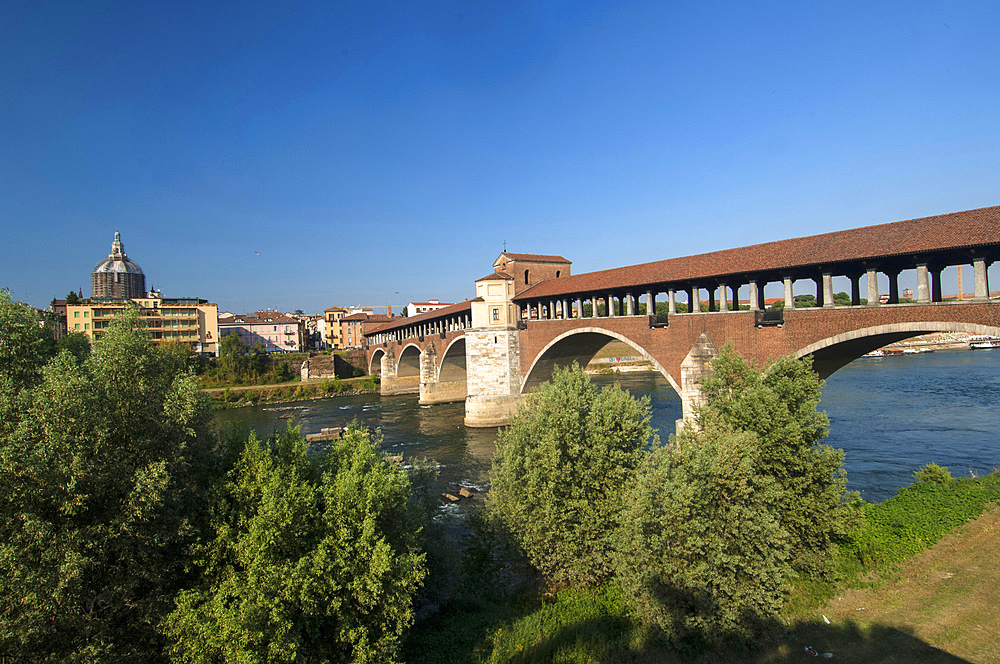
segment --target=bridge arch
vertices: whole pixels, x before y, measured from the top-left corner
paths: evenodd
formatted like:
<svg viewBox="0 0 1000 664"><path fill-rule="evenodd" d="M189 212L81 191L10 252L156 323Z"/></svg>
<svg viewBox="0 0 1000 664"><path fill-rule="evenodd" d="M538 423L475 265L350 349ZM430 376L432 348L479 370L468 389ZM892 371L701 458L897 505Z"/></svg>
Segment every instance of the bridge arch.
<svg viewBox="0 0 1000 664"><path fill-rule="evenodd" d="M466 348L465 336L459 336L451 340L441 356L439 363L437 378L439 382L467 381Z"/></svg>
<svg viewBox="0 0 1000 664"><path fill-rule="evenodd" d="M369 362L368 373L370 375L381 375L381 360L386 354L383 348L377 348L372 354Z"/></svg>
<svg viewBox="0 0 1000 664"><path fill-rule="evenodd" d="M812 355L814 368L821 378L825 378L852 361L877 348L909 338L935 332L959 332L1000 336L1000 327L979 324L939 321L928 321L924 322L906 322L867 327L834 335L808 345L795 353L796 358Z"/></svg>
<svg viewBox="0 0 1000 664"><path fill-rule="evenodd" d="M405 346L400 352L396 361L396 378L415 377L419 378L420 372L420 361L421 349L415 344L412 343Z"/></svg>
<svg viewBox="0 0 1000 664"><path fill-rule="evenodd" d="M563 333L556 337L543 348L534 359L522 383L521 394L529 392L545 381L550 380L555 367L569 366L574 360L585 366L609 341L615 340L623 342L638 351L667 380L678 395L682 393L679 383L666 370L661 363L642 346L626 336L614 331L599 327L582 327Z"/></svg>

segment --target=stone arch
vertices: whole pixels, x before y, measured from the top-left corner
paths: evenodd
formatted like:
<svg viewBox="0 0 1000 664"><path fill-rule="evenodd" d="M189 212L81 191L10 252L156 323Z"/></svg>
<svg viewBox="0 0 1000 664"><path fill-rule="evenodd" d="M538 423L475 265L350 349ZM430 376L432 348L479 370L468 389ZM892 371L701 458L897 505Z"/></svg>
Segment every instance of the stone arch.
<svg viewBox="0 0 1000 664"><path fill-rule="evenodd" d="M420 361L421 349L415 344L410 343L400 351L396 361L396 378L416 377L419 378L420 374Z"/></svg>
<svg viewBox="0 0 1000 664"><path fill-rule="evenodd" d="M439 362L438 373L437 380L443 382L462 381L467 382L466 344L464 336L458 336L451 341L445 349Z"/></svg>
<svg viewBox="0 0 1000 664"><path fill-rule="evenodd" d="M972 334L983 334L1000 336L1000 327L977 324L939 321L897 323L863 328L834 335L808 345L795 353L796 359L812 354L814 370L824 379L850 362L873 350L892 343L924 334L936 332L962 332Z"/></svg>
<svg viewBox="0 0 1000 664"><path fill-rule="evenodd" d="M557 366L567 366L575 361L585 365L605 345L612 340L617 340L627 344L642 354L669 383L678 395L682 393L679 383L670 375L659 361L638 343L619 333L599 327L582 327L563 333L548 343L534 359L522 382L521 393L526 393L552 377L553 369Z"/></svg>
<svg viewBox="0 0 1000 664"><path fill-rule="evenodd" d="M368 375L381 375L381 360L386 354L383 348L377 348L372 354L369 362Z"/></svg>

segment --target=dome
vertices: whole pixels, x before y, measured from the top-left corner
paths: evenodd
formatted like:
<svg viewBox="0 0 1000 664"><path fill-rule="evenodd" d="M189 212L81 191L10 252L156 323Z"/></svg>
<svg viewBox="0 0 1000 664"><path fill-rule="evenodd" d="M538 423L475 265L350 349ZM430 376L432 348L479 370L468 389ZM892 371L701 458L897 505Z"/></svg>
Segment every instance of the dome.
<svg viewBox="0 0 1000 664"><path fill-rule="evenodd" d="M93 270L94 273L119 273L144 274L140 266L134 261L128 258L124 250L124 246L120 238L120 233L116 231L114 237L111 253L103 260L97 264Z"/></svg>
<svg viewBox="0 0 1000 664"><path fill-rule="evenodd" d="M116 230L109 255L95 266L91 274L93 296L100 298L131 299L145 297L145 276L139 265L127 257L118 231Z"/></svg>

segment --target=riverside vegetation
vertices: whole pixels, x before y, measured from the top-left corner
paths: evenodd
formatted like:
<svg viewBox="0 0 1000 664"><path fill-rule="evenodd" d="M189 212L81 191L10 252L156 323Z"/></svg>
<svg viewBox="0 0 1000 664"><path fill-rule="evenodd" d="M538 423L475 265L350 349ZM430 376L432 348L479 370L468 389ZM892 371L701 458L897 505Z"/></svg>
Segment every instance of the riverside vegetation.
<svg viewBox="0 0 1000 664"><path fill-rule="evenodd" d="M0 656L34 661L321 662L465 662L726 661L745 656L776 662L819 608L846 588L884 584L900 564L1000 498L999 476L953 480L947 470L930 465L893 499L872 506L846 492L841 454L822 444L827 418L817 410L820 382L806 363L783 359L760 371L726 347L717 361L696 426L663 443L650 428L648 403L614 387L598 391L578 368L561 370L527 401L510 426L500 431L488 504L459 527L437 516L433 461L417 461L405 470L385 459L376 436L356 426L328 450L310 450L294 427L265 442L248 432L212 430L207 397L178 353L152 345L133 311L118 318L97 348L54 343L33 310L0 293L0 597ZM866 640L881 641L884 634L874 629Z"/></svg>

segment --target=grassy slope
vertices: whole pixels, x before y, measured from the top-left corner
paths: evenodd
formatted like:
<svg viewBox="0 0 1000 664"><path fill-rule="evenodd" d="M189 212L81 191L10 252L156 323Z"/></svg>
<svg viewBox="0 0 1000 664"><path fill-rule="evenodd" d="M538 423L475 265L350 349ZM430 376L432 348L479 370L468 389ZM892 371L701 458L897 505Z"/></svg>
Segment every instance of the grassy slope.
<svg viewBox="0 0 1000 664"><path fill-rule="evenodd" d="M697 661L778 663L813 659L804 652L807 645L842 661L892 662L1000 662L1000 591L1000 524L1000 508L986 506L1000 495L1000 473L978 480L963 479L944 486L921 482L882 504L868 506L867 526L845 547L842 563L846 579L839 589L800 587L806 601L793 599L786 611L786 626L774 625L783 634L752 655L724 651L699 654ZM626 599L611 587L594 591L563 590L556 597L522 601L520 606L471 604L416 628L409 643L407 662L435 661L441 655L451 662L676 662L686 661L648 633L629 616ZM859 552L868 565L858 565ZM832 592L827 601L816 599Z"/></svg>

